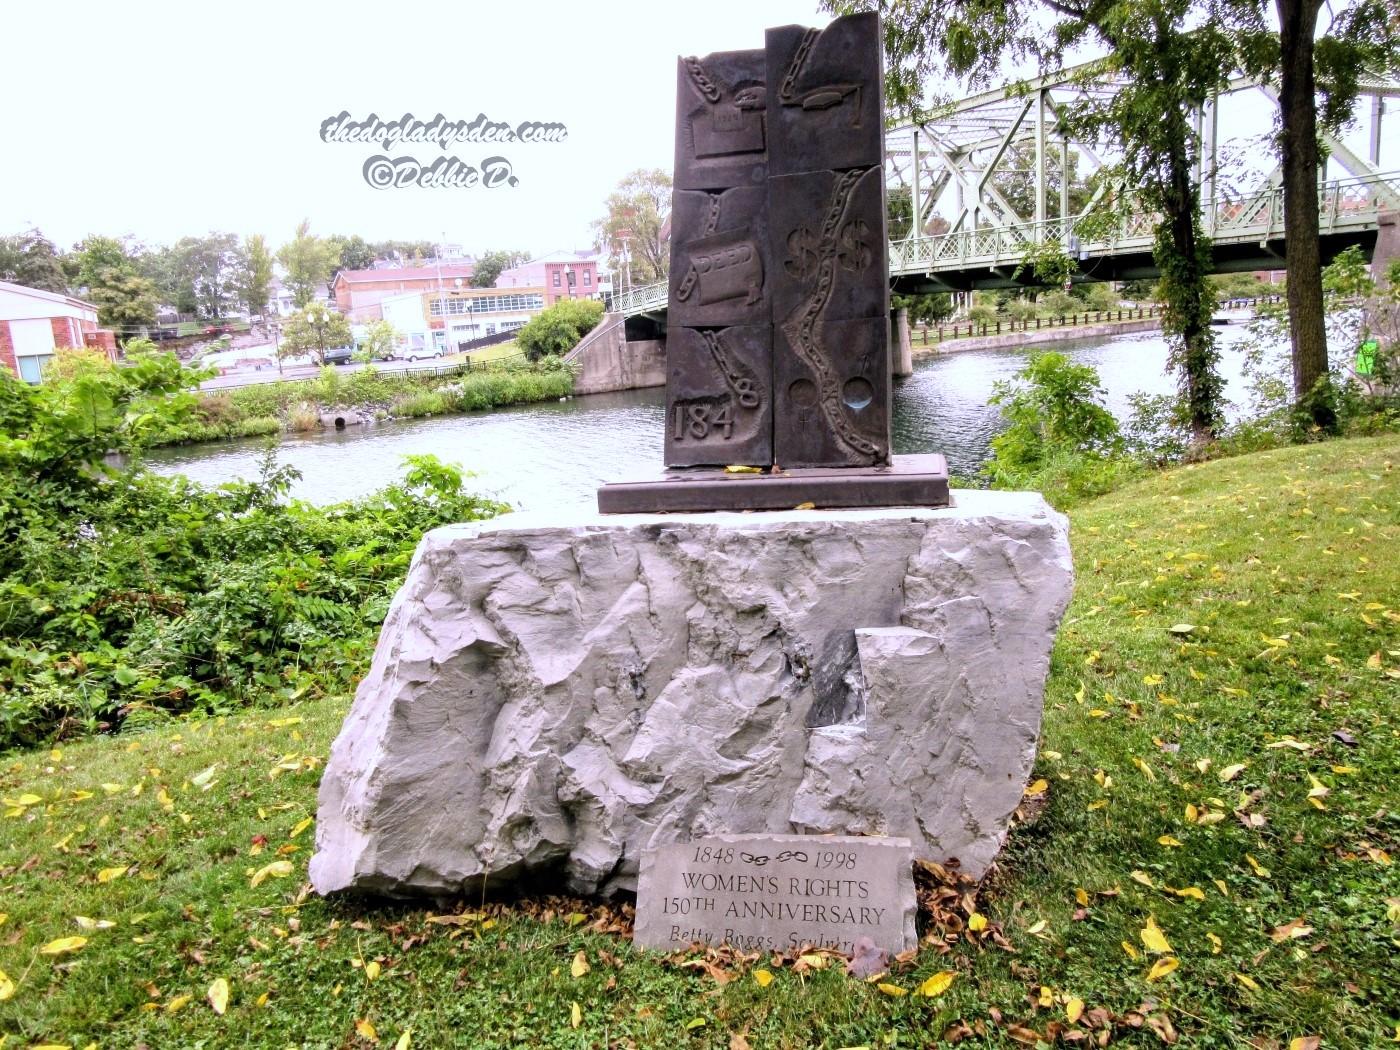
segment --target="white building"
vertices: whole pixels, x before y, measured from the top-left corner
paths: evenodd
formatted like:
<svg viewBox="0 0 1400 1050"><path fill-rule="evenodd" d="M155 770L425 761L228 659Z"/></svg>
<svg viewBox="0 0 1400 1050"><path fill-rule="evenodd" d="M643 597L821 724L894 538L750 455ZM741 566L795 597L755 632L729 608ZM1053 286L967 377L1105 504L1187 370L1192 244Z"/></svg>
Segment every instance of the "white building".
<svg viewBox="0 0 1400 1050"><path fill-rule="evenodd" d="M7 367L28 383L38 384L41 380L43 368L53 357L58 348L96 346L115 358L115 341L112 332L99 329L97 308L90 303L61 294L0 281L0 364Z"/></svg>

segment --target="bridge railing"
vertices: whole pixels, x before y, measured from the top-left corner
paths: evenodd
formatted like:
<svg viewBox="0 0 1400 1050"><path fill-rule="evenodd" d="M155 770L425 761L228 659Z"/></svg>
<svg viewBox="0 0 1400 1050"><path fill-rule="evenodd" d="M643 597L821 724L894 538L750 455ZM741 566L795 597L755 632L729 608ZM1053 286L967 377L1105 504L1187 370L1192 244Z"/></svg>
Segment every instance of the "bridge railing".
<svg viewBox="0 0 1400 1050"><path fill-rule="evenodd" d="M624 292L615 294L608 308L610 312L616 312L629 316L666 307L668 296L668 282L662 281L653 284L638 286Z"/></svg>
<svg viewBox="0 0 1400 1050"><path fill-rule="evenodd" d="M889 274L933 273L977 266L1020 266L1030 248L1043 244L1062 244L1082 257L1150 248L1158 218L1148 212L1129 215L1108 234L1079 241L1061 217L1036 223L984 227L933 236L912 237L889 244ZM1320 228L1327 233L1374 225L1380 212L1400 209L1400 171L1326 182L1318 188ZM1207 230L1215 241L1236 242L1277 238L1283 234L1283 188L1271 187L1244 197L1218 196L1212 213L1205 216ZM628 316L665 309L669 285L659 282L614 295L610 309Z"/></svg>
<svg viewBox="0 0 1400 1050"><path fill-rule="evenodd" d="M1042 244L1064 244L1082 256L1107 254L1150 247L1158 217L1150 213L1130 214L1108 233L1079 241L1059 218L1041 222L977 228L929 237L910 238L890 244L890 273L932 272L975 266L1019 265L1030 248ZM1400 171L1329 182L1319 187L1319 215L1324 231L1373 224L1379 211L1400 207ZM1249 240L1280 236L1283 230L1283 196L1281 187L1271 187L1245 197L1217 199L1213 216L1207 216L1207 226L1215 240Z"/></svg>

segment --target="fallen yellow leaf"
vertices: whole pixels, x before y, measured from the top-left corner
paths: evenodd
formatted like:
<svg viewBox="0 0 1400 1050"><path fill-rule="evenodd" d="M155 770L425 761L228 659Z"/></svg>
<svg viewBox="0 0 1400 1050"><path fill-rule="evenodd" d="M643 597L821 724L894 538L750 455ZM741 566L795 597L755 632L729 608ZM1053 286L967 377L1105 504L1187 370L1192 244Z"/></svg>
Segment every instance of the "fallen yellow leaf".
<svg viewBox="0 0 1400 1050"><path fill-rule="evenodd" d="M355 1030L357 1034L366 1039L373 1041L377 1041L377 1031L372 1023L367 1019L360 1019L355 1022Z"/></svg>
<svg viewBox="0 0 1400 1050"><path fill-rule="evenodd" d="M1163 835L1156 840L1160 845L1173 848L1182 846L1184 844L1181 841L1170 835Z"/></svg>
<svg viewBox="0 0 1400 1050"><path fill-rule="evenodd" d="M572 1028L577 1029L581 1026L582 1020L582 1011L580 1006L576 1001L571 1003L570 1014L570 1023Z"/></svg>
<svg viewBox="0 0 1400 1050"><path fill-rule="evenodd" d="M987 920L982 914L975 912L969 917L968 924L968 928L973 932L980 932L986 929L987 925Z"/></svg>
<svg viewBox="0 0 1400 1050"><path fill-rule="evenodd" d="M1047 781L1043 778L1039 778L1027 786L1024 790L1023 794L1028 797L1038 795L1047 791L1048 787Z"/></svg>
<svg viewBox="0 0 1400 1050"><path fill-rule="evenodd" d="M936 997L947 991L956 976L955 971L945 970L934 974L921 983L918 990L920 995L927 997Z"/></svg>
<svg viewBox="0 0 1400 1050"><path fill-rule="evenodd" d="M1229 782L1239 775L1246 767L1246 763L1235 763L1222 768L1218 773L1218 777L1221 782Z"/></svg>
<svg viewBox="0 0 1400 1050"><path fill-rule="evenodd" d="M1151 968L1146 976L1147 981L1155 981L1173 972L1179 965L1179 960L1174 957L1167 957L1158 960Z"/></svg>
<svg viewBox="0 0 1400 1050"><path fill-rule="evenodd" d="M753 972L753 978L760 988L766 988L773 982L774 976L768 969L758 969Z"/></svg>
<svg viewBox="0 0 1400 1050"><path fill-rule="evenodd" d="M371 981L375 980L380 974L381 970L381 966L379 962L375 960L370 960L365 964L364 969L367 979Z"/></svg>
<svg viewBox="0 0 1400 1050"><path fill-rule="evenodd" d="M1071 1024L1076 1023L1082 1015L1084 1007L1084 1001L1077 997L1073 997L1068 1000L1065 1010L1067 1019Z"/></svg>
<svg viewBox="0 0 1400 1050"><path fill-rule="evenodd" d="M1212 945L1212 954L1218 954L1222 951L1223 945L1222 939L1212 932L1207 932L1206 936Z"/></svg>
<svg viewBox="0 0 1400 1050"><path fill-rule="evenodd" d="M17 986L14 983L3 970L0 970L0 1003L13 997Z"/></svg>
<svg viewBox="0 0 1400 1050"><path fill-rule="evenodd" d="M291 875L293 871L293 863L286 860L279 860L271 863L258 870L252 877L250 885L255 888L268 878L279 878Z"/></svg>
<svg viewBox="0 0 1400 1050"><path fill-rule="evenodd" d="M111 881L126 874L128 869L124 866L102 868L97 875L98 883L106 883Z"/></svg>
<svg viewBox="0 0 1400 1050"><path fill-rule="evenodd" d="M229 984L225 978L220 977L215 979L210 985L207 991L207 998L212 1008L217 1015L223 1015L227 1009L229 998Z"/></svg>
<svg viewBox="0 0 1400 1050"><path fill-rule="evenodd" d="M1146 926L1140 932L1140 937L1145 947L1150 951L1161 954L1171 953L1172 949L1162 930L1158 927L1153 916L1149 915Z"/></svg>
<svg viewBox="0 0 1400 1050"><path fill-rule="evenodd" d="M900 997L907 994L907 990L897 985L882 982L877 985L878 990L886 995L894 997Z"/></svg>
<svg viewBox="0 0 1400 1050"><path fill-rule="evenodd" d="M587 960L584 952L580 949L573 958L570 969L571 976L576 979L580 978L585 975L590 971L590 966Z"/></svg>
<svg viewBox="0 0 1400 1050"><path fill-rule="evenodd" d="M165 1012L173 1014L181 1009L191 1001L192 996L188 994L182 994L171 999L164 1007Z"/></svg>
<svg viewBox="0 0 1400 1050"><path fill-rule="evenodd" d="M411 1027L403 1031L395 1045L394 1050L410 1050L411 1042L411 1034L412 1030Z"/></svg>
<svg viewBox="0 0 1400 1050"><path fill-rule="evenodd" d="M87 938L80 936L70 936L56 939L47 943L39 949L40 954L47 955L58 955L81 949L87 942Z"/></svg>

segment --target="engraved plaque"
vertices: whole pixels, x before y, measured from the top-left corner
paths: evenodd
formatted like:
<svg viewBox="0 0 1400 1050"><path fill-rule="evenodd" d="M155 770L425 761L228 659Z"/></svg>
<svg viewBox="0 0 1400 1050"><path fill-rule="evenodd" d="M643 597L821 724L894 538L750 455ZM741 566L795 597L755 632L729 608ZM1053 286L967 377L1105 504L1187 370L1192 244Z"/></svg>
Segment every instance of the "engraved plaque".
<svg viewBox="0 0 1400 1050"><path fill-rule="evenodd" d="M795 951L805 946L830 947L851 955L861 937L868 937L877 947L894 954L916 946L912 852L909 840L883 837L772 835L724 835L656 848L644 854L640 871L634 940L638 946L675 951L697 942L710 945L728 944L746 951Z"/></svg>
<svg viewBox="0 0 1400 1050"><path fill-rule="evenodd" d="M664 447L668 467L745 465L766 466L772 462L771 330L766 326L736 326L721 328L669 328L667 338L667 428Z"/></svg>
<svg viewBox="0 0 1400 1050"><path fill-rule="evenodd" d="M771 272L769 283L774 325L784 324L796 310L813 310L828 319L847 319L888 315L889 305L885 231L883 169L874 168L804 173L769 179L768 189Z"/></svg>
<svg viewBox="0 0 1400 1050"><path fill-rule="evenodd" d="M881 59L879 18L874 12L838 18L821 30L794 25L770 29L766 32L769 176L816 170L883 166L883 72Z"/></svg>
<svg viewBox="0 0 1400 1050"><path fill-rule="evenodd" d="M746 186L761 186L766 175L767 120L764 85L765 67L764 51L756 49L681 58L678 63L677 112L674 187L679 190L710 190Z"/></svg>
<svg viewBox="0 0 1400 1050"><path fill-rule="evenodd" d="M821 320L809 326L799 320L774 326L774 460L785 469L818 466L877 466L889 463L889 409L891 394L887 343L888 319L883 317L846 320Z"/></svg>
<svg viewBox="0 0 1400 1050"><path fill-rule="evenodd" d="M671 259L668 315L670 325L707 326L769 324L769 313L766 295L768 242L765 187L760 186L709 192L677 191L673 194Z"/></svg>

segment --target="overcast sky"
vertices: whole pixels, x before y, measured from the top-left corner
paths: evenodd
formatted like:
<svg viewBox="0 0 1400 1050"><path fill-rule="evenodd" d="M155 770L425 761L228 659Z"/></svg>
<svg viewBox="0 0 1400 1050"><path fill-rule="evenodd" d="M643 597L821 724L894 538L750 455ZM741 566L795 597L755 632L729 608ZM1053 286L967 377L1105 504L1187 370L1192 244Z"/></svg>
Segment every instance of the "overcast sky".
<svg viewBox="0 0 1400 1050"><path fill-rule="evenodd" d="M639 166L671 169L676 55L762 46L765 26L828 21L815 0L711 0L684 6L660 0L613 0L605 4L407 0L321 4L259 0L222 5L136 0L8 4L4 17L7 46L0 68L0 105L7 145L0 168L0 234L35 226L64 248L91 233L131 234L150 244L216 231L265 234L274 246L290 238L298 221L309 218L314 232L456 242L475 252L506 247L538 252L591 246L589 226L619 178ZM561 122L569 132L565 143L457 144L445 151L474 167L490 156L506 157L518 182L514 187L373 190L361 170L371 155L412 156L428 165L445 152L433 145L324 144L319 138L321 122L343 111L355 117L475 119ZM1400 120L1391 117L1384 163L1397 164ZM1265 132L1269 115L1261 114L1249 131Z"/></svg>
<svg viewBox="0 0 1400 1050"><path fill-rule="evenodd" d="M217 5L130 0L125 3L10 3L4 16L7 45L0 67L0 103L7 146L0 169L0 234L35 226L65 248L90 233L134 234L144 242L165 242L214 230L266 234L275 246L288 239L304 216L316 232L437 241L442 235L472 251L508 247L537 252L591 245L590 223L621 176L638 167L672 168L675 55L762 46L766 25L826 23L815 0L706 0L700 4L615 0L604 4L406 0L325 4L256 0ZM411 155L428 164L444 152L423 143L391 149L319 141L321 121L346 109L354 116L472 119L558 121L568 129L567 142L508 145L460 143L447 151L473 167L489 156L506 156L518 181L516 187L374 190L365 183L361 168L371 154Z"/></svg>

